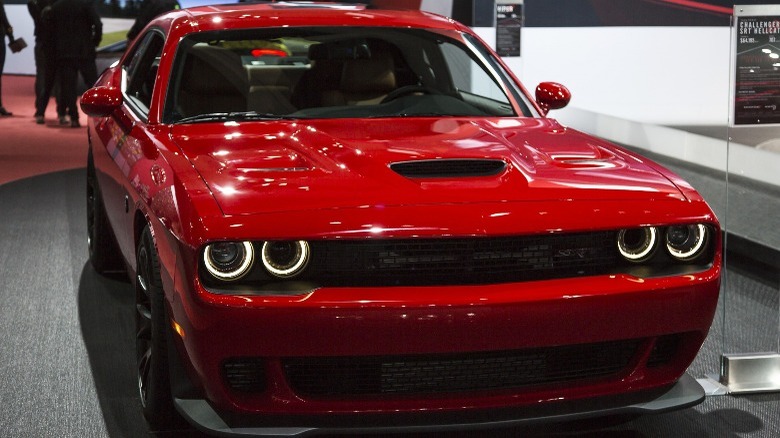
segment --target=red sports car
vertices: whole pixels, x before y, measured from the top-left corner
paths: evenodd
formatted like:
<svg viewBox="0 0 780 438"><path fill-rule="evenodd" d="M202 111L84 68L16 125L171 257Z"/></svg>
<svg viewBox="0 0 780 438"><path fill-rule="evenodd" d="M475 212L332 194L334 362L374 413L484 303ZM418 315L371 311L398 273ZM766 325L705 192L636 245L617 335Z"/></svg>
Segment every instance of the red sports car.
<svg viewBox="0 0 780 438"><path fill-rule="evenodd" d="M91 263L98 272L126 269L136 289L138 382L143 410L152 427L163 429L180 414L199 429L225 435L280 435L416 431L502 426L613 414L658 412L694 405L703 399L703 389L685 372L706 337L716 307L722 266L719 223L705 201L683 180L658 165L617 146L567 128L545 115L569 102L569 92L558 84L542 83L532 98L499 58L470 29L449 19L425 13L294 6L283 4L210 6L176 11L155 19L80 102L90 117L87 200Z"/></svg>

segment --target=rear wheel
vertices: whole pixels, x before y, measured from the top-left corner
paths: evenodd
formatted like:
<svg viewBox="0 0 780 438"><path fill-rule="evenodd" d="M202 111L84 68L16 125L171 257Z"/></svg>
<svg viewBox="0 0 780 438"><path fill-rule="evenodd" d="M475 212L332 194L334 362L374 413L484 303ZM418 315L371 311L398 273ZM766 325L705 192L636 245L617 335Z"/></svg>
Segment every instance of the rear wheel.
<svg viewBox="0 0 780 438"><path fill-rule="evenodd" d="M173 405L169 373L168 354L166 335L167 322L159 263L149 226L143 230L136 252L137 268L137 275L135 283L136 303L136 348L138 389L145 418L153 430L168 430L178 425L178 416Z"/></svg>
<svg viewBox="0 0 780 438"><path fill-rule="evenodd" d="M117 271L122 269L121 259L117 243L114 235L107 220L100 190L98 184L91 149L88 156L86 196L89 259L92 266L98 273L103 274L113 271Z"/></svg>

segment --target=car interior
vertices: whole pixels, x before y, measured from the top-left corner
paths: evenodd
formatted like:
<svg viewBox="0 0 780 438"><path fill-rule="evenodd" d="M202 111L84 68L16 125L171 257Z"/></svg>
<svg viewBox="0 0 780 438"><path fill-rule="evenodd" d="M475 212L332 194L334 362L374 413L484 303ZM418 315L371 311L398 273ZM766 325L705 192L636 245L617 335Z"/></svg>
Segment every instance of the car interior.
<svg viewBox="0 0 780 438"><path fill-rule="evenodd" d="M326 34L305 37L289 36L270 38L254 38L243 35L235 39L224 38L182 42L167 102L165 117L171 122L204 121L227 115L260 118L291 118L372 117L422 115L507 116L515 113L500 80L478 67L465 50L433 40L421 43L418 38L381 38L374 35L363 36ZM477 78L491 86L491 93L484 95L471 89Z"/></svg>

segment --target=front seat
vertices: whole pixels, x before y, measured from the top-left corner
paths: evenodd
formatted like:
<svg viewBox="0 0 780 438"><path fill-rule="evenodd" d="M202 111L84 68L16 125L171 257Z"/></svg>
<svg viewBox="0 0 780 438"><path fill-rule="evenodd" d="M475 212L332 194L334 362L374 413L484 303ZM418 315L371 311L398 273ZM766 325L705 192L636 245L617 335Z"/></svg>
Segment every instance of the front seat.
<svg viewBox="0 0 780 438"><path fill-rule="evenodd" d="M248 84L247 75L241 64L240 57L226 49L207 46L194 46L188 54L184 66L184 70L177 101L179 111L183 117L219 112L247 111L247 100Z"/></svg>
<svg viewBox="0 0 780 438"><path fill-rule="evenodd" d="M327 106L350 105L370 105L379 103L392 91L397 88L393 58L388 54L381 53L365 59L355 59L347 60L343 67L338 90L329 91L323 94L323 105Z"/></svg>

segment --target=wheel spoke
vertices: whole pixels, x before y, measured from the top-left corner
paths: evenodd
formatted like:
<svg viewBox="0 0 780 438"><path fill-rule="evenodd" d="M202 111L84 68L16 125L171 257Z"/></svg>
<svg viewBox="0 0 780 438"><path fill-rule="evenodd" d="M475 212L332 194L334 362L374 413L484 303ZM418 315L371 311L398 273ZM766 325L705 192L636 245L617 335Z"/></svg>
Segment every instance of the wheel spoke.
<svg viewBox="0 0 780 438"><path fill-rule="evenodd" d="M138 361L138 386L141 399L144 406L146 405L147 401L148 389L151 365L152 365L152 354L151 345L150 344Z"/></svg>
<svg viewBox="0 0 780 438"><path fill-rule="evenodd" d="M143 276L140 273L137 277L138 284L141 290L144 294L144 295L148 297L148 288L147 283Z"/></svg>
<svg viewBox="0 0 780 438"><path fill-rule="evenodd" d="M138 386L142 404L146 406L149 395L150 374L152 366L153 357L152 352L153 345L151 296L150 295L149 284L151 272L151 263L146 248L142 246L137 253L136 302L136 346L138 370Z"/></svg>
<svg viewBox="0 0 780 438"><path fill-rule="evenodd" d="M136 329L136 340L151 341L151 312L148 307L140 303L136 305L137 312Z"/></svg>

